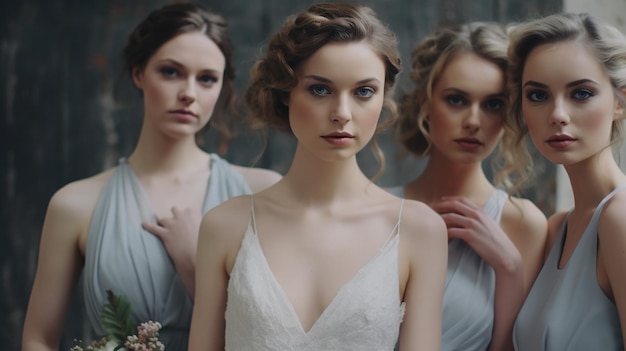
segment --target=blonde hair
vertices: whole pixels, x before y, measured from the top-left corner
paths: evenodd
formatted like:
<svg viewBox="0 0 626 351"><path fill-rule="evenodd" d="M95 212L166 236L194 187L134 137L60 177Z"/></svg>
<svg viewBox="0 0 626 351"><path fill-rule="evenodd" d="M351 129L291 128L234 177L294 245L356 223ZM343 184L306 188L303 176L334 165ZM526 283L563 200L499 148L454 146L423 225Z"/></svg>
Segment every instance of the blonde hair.
<svg viewBox="0 0 626 351"><path fill-rule="evenodd" d="M381 21L371 8L357 4L343 3L322 3L314 5L304 12L289 17L282 26L269 40L265 54L255 62L251 71L250 83L245 93L245 99L255 126L260 127L268 126L279 130L290 131L288 108L283 102L298 82L295 72L298 65L310 57L319 49L328 43L366 41L381 59L385 66L385 95L384 108L389 111L390 121L379 126L379 130L392 123L397 114L396 104L392 98L397 76L402 66L396 36ZM374 137L372 144L375 156L381 164L378 174L382 172L385 163L383 154Z"/></svg>
<svg viewBox="0 0 626 351"><path fill-rule="evenodd" d="M514 25L509 30L510 44L508 52L509 63L508 80L508 86L510 94L509 117L505 126L505 132L512 136L509 139L510 147L515 150L513 157L523 169L522 175L525 180L529 179L532 172L532 159L528 153L526 143L528 132L522 113L522 90L521 81L526 60L529 54L537 47L544 44L551 44L566 41L577 41L589 48L596 56L598 63L608 75L615 95L622 106L626 107L626 102L620 90L626 88L626 39L620 31L613 27L603 23L589 14L560 13ZM615 120L612 127L611 142L614 146L623 139L623 126L620 120Z"/></svg>
<svg viewBox="0 0 626 351"><path fill-rule="evenodd" d="M427 155L431 147L427 114L432 100L433 89L449 62L463 53L473 53L500 67L505 75L507 68L507 50L508 40L504 27L496 23L472 22L459 26L445 28L422 40L414 49L412 53L411 79L415 87L408 93L403 95L400 100L400 113L395 130L395 136L408 152L421 157ZM500 168L499 172L495 172L495 184L502 187L509 186L509 170L506 166L496 167L509 158L507 148L500 147L498 154L492 165L495 171Z"/></svg>

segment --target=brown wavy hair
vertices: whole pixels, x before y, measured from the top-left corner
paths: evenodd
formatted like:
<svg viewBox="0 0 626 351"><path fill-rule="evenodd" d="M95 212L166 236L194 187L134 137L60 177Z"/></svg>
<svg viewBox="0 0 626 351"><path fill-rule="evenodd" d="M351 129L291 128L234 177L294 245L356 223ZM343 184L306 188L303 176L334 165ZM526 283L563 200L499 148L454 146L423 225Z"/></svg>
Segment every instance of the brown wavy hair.
<svg viewBox="0 0 626 351"><path fill-rule="evenodd" d="M288 17L279 30L270 37L265 52L252 67L250 81L245 93L245 99L255 127L271 127L279 130L291 132L288 108L283 102L298 82L295 71L300 64L309 58L319 49L329 43L366 41L382 60L385 66L384 108L389 112L389 120L379 125L377 132L395 121L397 113L396 103L393 99L393 91L401 65L397 38L389 28L381 22L374 10L366 6L348 3L321 3L312 6L304 12ZM374 137L372 144L375 156L381 164L378 174L384 169L384 156Z"/></svg>

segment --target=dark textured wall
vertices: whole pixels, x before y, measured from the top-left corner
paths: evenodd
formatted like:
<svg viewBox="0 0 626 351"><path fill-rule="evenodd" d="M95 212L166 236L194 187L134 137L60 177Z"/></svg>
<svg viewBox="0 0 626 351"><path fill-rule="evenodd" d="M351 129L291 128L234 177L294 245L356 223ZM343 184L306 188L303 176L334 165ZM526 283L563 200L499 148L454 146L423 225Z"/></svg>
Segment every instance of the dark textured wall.
<svg viewBox="0 0 626 351"><path fill-rule="evenodd" d="M139 97L120 70L120 51L128 32L150 9L168 3L160 0L22 0L0 2L0 241L0 345L2 350L19 350L23 320L35 269L41 227L48 200L57 188L68 182L94 174L114 164L119 157L127 155L133 149L141 118L141 107ZM422 37L439 26L471 20L509 21L522 19L535 14L559 11L562 6L561 0L367 0L399 36L406 70L411 48ZM202 2L225 16L230 22L237 50L236 57L239 72L238 87L244 87L248 69L266 36L278 27L287 15L306 7L313 1L247 0L213 1ZM420 170L420 165L412 161L394 161L398 149L386 134L381 136L381 143L388 157L388 167L378 182L383 185L400 184L414 177ZM290 137L271 134L266 153L255 164L284 172L289 164L294 142ZM258 156L262 137L241 131L225 156L234 163L248 165ZM539 184L528 193L548 214L553 208L553 170L547 166ZM78 294L68 318L63 349L67 349L72 338L87 335L90 328L83 322ZM378 168L366 150L359 158L369 175ZM209 150L215 149L209 134L206 145ZM406 79L403 73L399 88L406 87Z"/></svg>

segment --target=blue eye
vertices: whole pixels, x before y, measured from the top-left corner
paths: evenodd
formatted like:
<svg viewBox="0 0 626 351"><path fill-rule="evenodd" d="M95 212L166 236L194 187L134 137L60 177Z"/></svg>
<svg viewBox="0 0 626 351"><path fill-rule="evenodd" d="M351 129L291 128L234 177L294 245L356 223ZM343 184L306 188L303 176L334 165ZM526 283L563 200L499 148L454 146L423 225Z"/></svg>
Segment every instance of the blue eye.
<svg viewBox="0 0 626 351"><path fill-rule="evenodd" d="M201 83L209 85L211 85L217 82L218 80L218 78L212 75L203 75L198 78L198 79Z"/></svg>
<svg viewBox="0 0 626 351"><path fill-rule="evenodd" d="M450 95L445 98L445 99L448 104L456 107L461 106L464 104L465 100L462 96L458 95Z"/></svg>
<svg viewBox="0 0 626 351"><path fill-rule="evenodd" d="M502 100L496 99L492 100L490 100L486 102L485 102L484 106L487 110L494 111L499 111L503 109L505 105L505 104Z"/></svg>
<svg viewBox="0 0 626 351"><path fill-rule="evenodd" d="M527 99L533 102L540 102L545 101L548 97L546 93L542 91L531 91L526 95Z"/></svg>
<svg viewBox="0 0 626 351"><path fill-rule="evenodd" d="M584 101L594 96L594 94L590 91L586 89L575 90L571 95L575 100Z"/></svg>
<svg viewBox="0 0 626 351"><path fill-rule="evenodd" d="M308 89L311 93L318 96L322 96L330 94L330 92L328 88L326 86L322 85L313 85L308 88Z"/></svg>
<svg viewBox="0 0 626 351"><path fill-rule="evenodd" d="M160 72L163 76L168 77L175 77L179 75L179 73L177 69L170 67L164 67L160 69Z"/></svg>
<svg viewBox="0 0 626 351"><path fill-rule="evenodd" d="M358 88L355 93L358 97L364 98L368 98L374 95L376 91L373 88L369 87L360 87L362 88Z"/></svg>

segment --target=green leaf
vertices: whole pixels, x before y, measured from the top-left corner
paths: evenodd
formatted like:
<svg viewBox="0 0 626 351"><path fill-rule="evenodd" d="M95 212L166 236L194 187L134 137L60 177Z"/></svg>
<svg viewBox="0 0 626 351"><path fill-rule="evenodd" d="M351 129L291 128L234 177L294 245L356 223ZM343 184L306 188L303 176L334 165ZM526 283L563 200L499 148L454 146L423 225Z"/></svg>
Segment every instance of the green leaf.
<svg viewBox="0 0 626 351"><path fill-rule="evenodd" d="M110 338L122 346L127 339L127 337L136 333L135 326L136 325L131 315L131 307L129 302L122 296L115 295L111 290L106 290L108 302L105 304L101 314L101 317L104 329L110 334Z"/></svg>

